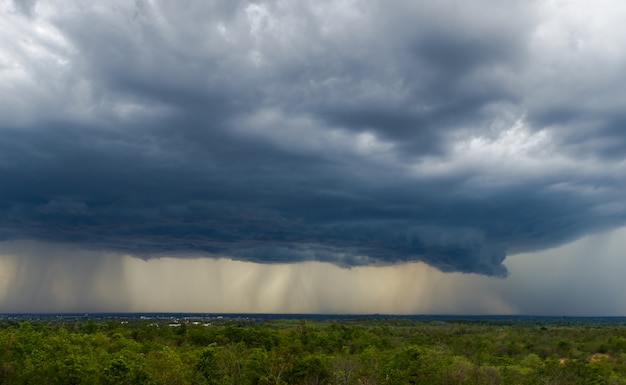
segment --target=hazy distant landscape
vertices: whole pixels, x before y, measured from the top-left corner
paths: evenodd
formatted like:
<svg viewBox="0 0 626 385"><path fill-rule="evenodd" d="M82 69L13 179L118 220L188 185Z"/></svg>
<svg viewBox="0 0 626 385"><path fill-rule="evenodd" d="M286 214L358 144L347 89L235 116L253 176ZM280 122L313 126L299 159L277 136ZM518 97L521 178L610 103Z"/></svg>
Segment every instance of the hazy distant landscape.
<svg viewBox="0 0 626 385"><path fill-rule="evenodd" d="M191 320L204 322L219 319L234 321L268 322L274 320L346 321L386 321L399 320L422 321L507 323L514 324L562 324L573 325L580 324L591 325L614 324L626 324L626 317L618 316L556 316L534 315L446 315L428 314L410 315L388 314L346 314L298 313L175 313L169 312L147 313L121 313L12 313L0 314L0 321L56 321L60 322L93 320L97 321L152 320Z"/></svg>

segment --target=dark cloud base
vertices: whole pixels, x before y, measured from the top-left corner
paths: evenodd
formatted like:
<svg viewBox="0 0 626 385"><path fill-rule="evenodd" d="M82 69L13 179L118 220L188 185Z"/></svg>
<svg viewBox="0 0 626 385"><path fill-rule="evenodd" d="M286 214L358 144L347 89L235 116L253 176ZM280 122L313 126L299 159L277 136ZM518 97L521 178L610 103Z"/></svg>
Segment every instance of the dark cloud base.
<svg viewBox="0 0 626 385"><path fill-rule="evenodd" d="M126 252L145 257L167 254L222 256L263 263L280 263L312 260L325 261L345 266L423 261L444 271L458 271L500 276L507 275L502 265L507 249L522 251L552 246L588 233L619 224L621 218L595 214L587 208L591 204L572 194L552 193L540 186L529 186L482 198L463 194L463 180L432 181L425 187L421 181L361 178L350 172L353 165L340 159L308 159L243 139L234 139L221 135L206 144L207 151L171 152L166 146L172 142L174 149L185 146L169 140L166 126L151 134L149 148L139 139L92 128L88 136L73 135L73 140L66 139L76 128L59 127L53 130L18 132L0 141L1 150L20 168L3 167L2 178L12 182L3 189L1 232L3 240L26 238L55 242L74 243L93 248ZM212 151L213 143L231 148ZM27 149L15 146L15 141L29 144Z"/></svg>

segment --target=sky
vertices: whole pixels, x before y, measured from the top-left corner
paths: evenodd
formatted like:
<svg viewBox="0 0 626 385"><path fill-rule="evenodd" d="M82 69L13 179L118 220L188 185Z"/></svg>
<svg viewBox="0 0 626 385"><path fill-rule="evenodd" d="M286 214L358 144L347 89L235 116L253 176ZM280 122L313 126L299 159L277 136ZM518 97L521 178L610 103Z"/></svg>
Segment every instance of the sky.
<svg viewBox="0 0 626 385"><path fill-rule="evenodd" d="M626 271L626 96L625 3L619 1L515 0L498 3L483 0L185 1L135 0L88 4L73 0L0 0L0 311L143 311L467 314L626 315L625 285L618 273Z"/></svg>

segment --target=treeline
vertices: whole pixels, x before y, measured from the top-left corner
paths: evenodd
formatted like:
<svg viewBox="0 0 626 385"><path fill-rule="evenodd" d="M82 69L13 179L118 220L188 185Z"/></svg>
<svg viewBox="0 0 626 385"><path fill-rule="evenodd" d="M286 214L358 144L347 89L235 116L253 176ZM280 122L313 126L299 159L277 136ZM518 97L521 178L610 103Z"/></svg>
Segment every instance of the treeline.
<svg viewBox="0 0 626 385"><path fill-rule="evenodd" d="M242 320L216 320L209 325L182 322L174 327L163 321L90 321L56 322L52 321L0 322L0 384L221 384L261 385L278 384L443 384L569 384L626 384L626 326L577 324L542 325L477 322L449 322L365 319L360 321L323 321L285 320L257 322Z"/></svg>

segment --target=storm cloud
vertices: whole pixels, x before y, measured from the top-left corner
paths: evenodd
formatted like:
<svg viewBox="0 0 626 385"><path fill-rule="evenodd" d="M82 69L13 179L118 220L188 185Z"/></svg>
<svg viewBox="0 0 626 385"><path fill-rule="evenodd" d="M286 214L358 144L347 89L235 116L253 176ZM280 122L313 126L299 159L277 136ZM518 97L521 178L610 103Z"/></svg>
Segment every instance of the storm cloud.
<svg viewBox="0 0 626 385"><path fill-rule="evenodd" d="M322 261L348 267L422 261L441 270L506 276L505 255L557 246L592 233L624 226L626 220L626 130L626 89L619 80L626 77L626 35L621 32L626 7L617 1L591 7L579 2L509 1L506 5L485 1L258 1L112 1L92 8L73 1L3 1L0 9L0 240L54 242L148 258L162 255L227 257L244 261L271 263Z"/></svg>

